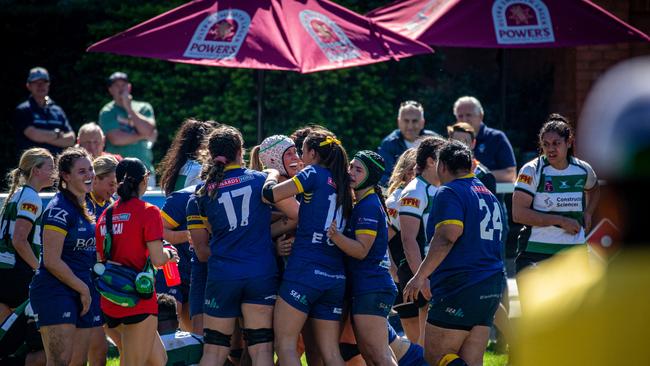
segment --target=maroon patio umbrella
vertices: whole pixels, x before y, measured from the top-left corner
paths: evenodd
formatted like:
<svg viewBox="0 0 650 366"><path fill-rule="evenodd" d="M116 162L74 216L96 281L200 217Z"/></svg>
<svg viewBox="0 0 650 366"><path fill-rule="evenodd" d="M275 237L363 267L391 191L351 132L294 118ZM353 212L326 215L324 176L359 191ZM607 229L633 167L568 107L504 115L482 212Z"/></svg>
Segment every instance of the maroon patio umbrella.
<svg viewBox="0 0 650 366"><path fill-rule="evenodd" d="M125 55L160 59L176 62L212 66L274 70L288 70L306 73L364 65L433 52L428 46L376 25L367 18L329 1L324 0L195 0L90 46L88 52L107 52ZM258 141L262 136L261 104L262 83L258 89Z"/></svg>
<svg viewBox="0 0 650 366"><path fill-rule="evenodd" d="M563 47L636 41L650 41L648 36L617 18L607 11L587 0L427 0L401 0L366 14L382 26L430 45L458 47L513 48Z"/></svg>

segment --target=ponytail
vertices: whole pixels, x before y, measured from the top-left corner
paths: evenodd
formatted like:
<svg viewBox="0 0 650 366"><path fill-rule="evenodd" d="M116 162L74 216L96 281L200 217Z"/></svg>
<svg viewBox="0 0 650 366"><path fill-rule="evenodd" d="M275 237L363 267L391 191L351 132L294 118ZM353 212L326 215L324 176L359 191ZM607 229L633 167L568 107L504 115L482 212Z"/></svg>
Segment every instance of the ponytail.
<svg viewBox="0 0 650 366"><path fill-rule="evenodd" d="M313 129L304 141L310 149L315 151L319 158L319 164L329 169L333 179L336 184L337 198L337 206L342 207L343 215L344 219L349 219L351 215L353 203L353 195L350 186L350 178L348 172L348 159L347 152L333 133L325 129Z"/></svg>
<svg viewBox="0 0 650 366"><path fill-rule="evenodd" d="M250 156L249 169L258 171L262 171L264 169L264 165L261 161L259 151L260 153L260 145L257 145L252 148L250 152Z"/></svg>
<svg viewBox="0 0 650 366"><path fill-rule="evenodd" d="M16 168L12 170L7 174L7 179L10 183L9 189L7 197L4 202L2 209L3 214L7 205L16 191L21 182L21 177L22 173L20 168Z"/></svg>
<svg viewBox="0 0 650 366"><path fill-rule="evenodd" d="M236 162L241 154L243 147L243 139L240 132L236 128L226 125L221 125L212 131L208 139L208 150L211 157L204 162L201 177L206 183L197 191L198 196L203 196L208 195L210 199L215 199L219 186L225 175L225 167L229 164Z"/></svg>
<svg viewBox="0 0 650 366"><path fill-rule="evenodd" d="M126 202L132 198L138 196L140 182L134 178L127 175L119 184L117 189L117 193L120 198L121 202Z"/></svg>
<svg viewBox="0 0 650 366"><path fill-rule="evenodd" d="M217 162L209 165L206 178L205 179L205 184L199 189L198 194L200 196L208 195L210 199L214 199L217 193L217 190L225 175L225 164Z"/></svg>

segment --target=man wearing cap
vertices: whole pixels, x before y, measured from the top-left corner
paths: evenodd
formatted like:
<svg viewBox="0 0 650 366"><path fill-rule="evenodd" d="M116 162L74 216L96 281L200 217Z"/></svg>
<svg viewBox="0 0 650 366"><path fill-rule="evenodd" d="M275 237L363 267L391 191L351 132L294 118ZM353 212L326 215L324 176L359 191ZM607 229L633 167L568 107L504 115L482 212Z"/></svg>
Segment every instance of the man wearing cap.
<svg viewBox="0 0 650 366"><path fill-rule="evenodd" d="M40 66L30 69L26 83L26 88L31 92L28 99L16 107L14 122L16 134L16 143L19 152L29 148L38 147L45 148L55 155L61 152L65 148L75 144L75 134L62 108L54 103L52 99L48 97L50 82L49 72Z"/></svg>
<svg viewBox="0 0 650 366"><path fill-rule="evenodd" d="M124 157L134 157L140 159L150 171L154 172L153 157L151 147L157 135L153 108L149 103L133 100L131 93L132 86L129 82L127 74L122 72L114 72L108 79L108 91L113 99L102 108L99 114L99 124L106 135L106 151L113 154L118 154ZM155 186L155 178L151 174L149 186Z"/></svg>

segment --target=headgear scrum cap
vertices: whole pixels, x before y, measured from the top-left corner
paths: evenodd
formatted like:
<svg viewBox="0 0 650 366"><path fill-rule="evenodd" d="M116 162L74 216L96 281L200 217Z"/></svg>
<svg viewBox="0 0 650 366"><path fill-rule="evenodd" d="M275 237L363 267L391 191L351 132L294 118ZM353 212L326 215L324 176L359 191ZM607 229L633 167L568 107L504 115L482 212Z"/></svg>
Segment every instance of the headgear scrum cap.
<svg viewBox="0 0 650 366"><path fill-rule="evenodd" d="M354 189L358 190L377 185L385 171L385 163L383 158L376 152L368 150L364 150L356 153L353 158L361 162L365 167L367 174L367 178Z"/></svg>
<svg viewBox="0 0 650 366"><path fill-rule="evenodd" d="M275 135L265 138L260 145L259 153L259 157L262 163L265 167L275 169L279 171L282 176L287 176L288 174L283 162L284 153L290 148L295 146L295 143L289 137L282 135Z"/></svg>

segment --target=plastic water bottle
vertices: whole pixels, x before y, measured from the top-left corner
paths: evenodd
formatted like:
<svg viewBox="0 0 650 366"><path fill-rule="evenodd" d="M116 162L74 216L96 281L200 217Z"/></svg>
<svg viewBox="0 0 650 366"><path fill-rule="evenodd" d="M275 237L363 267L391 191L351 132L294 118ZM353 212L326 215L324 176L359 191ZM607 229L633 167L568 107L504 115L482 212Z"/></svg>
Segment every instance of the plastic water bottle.
<svg viewBox="0 0 650 366"><path fill-rule="evenodd" d="M180 285L181 281L180 274L178 268L178 264L172 261L168 261L162 268L167 286L171 287Z"/></svg>

